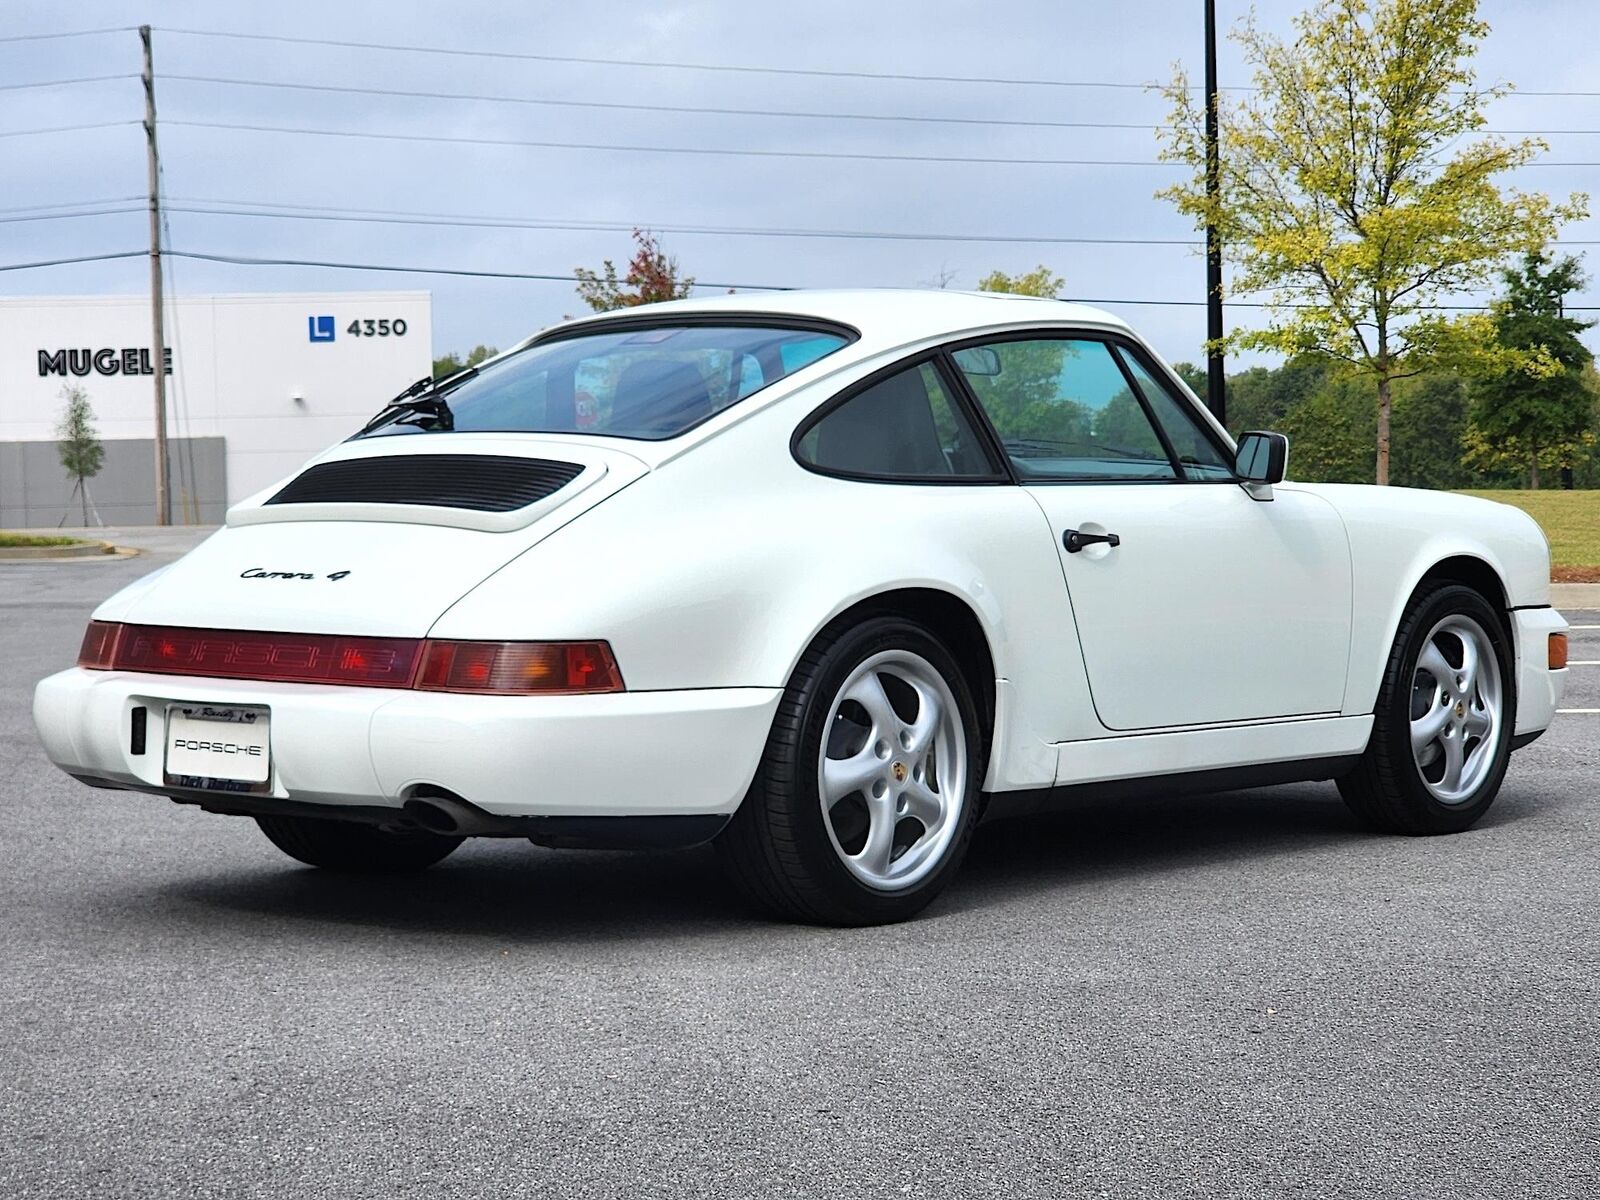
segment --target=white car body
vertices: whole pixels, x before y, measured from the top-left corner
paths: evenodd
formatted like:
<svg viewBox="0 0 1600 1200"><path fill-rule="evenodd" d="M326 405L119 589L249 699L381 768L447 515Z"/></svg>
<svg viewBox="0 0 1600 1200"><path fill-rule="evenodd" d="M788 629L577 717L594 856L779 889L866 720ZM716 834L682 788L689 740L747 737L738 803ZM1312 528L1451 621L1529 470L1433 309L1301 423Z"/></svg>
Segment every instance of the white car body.
<svg viewBox="0 0 1600 1200"><path fill-rule="evenodd" d="M1548 635L1566 627L1550 604L1548 548L1537 526L1519 510L1477 499L1392 488L1277 483L1265 503L1243 485L1016 484L966 487L870 482L819 474L798 464L790 443L811 414L847 387L930 347L993 332L1078 330L1138 338L1115 316L1069 303L966 294L869 291L726 297L650 307L648 316L794 314L843 323L860 338L664 442L577 435L449 433L449 453L560 458L584 472L552 497L507 515L385 504L268 505L276 486L232 508L225 527L184 558L120 591L94 613L98 621L212 629L504 641L607 640L627 690L604 695L494 696L71 668L38 684L34 718L50 760L87 783L164 794L224 811L253 811L239 798L171 787L164 777L165 716L173 704L263 707L271 712L270 799L300 805L396 810L428 789L441 789L495 818L726 817L748 791L786 684L817 632L849 609L883 597L957 620L966 656L986 663L993 718L983 791L1029 804L1047 789L1151 780L1220 785L1335 776L1367 747L1382 675L1406 601L1430 572L1474 581L1505 615L1514 642L1515 734L1524 743L1552 721L1566 675L1547 664ZM439 451L439 437L357 439L332 447L314 463ZM1062 531L1117 530L1124 541L1117 553L1062 554ZM131 713L148 711L148 750L130 753ZM1227 438L1175 377L1166 380ZM634 310L584 321L590 327L642 314Z"/></svg>

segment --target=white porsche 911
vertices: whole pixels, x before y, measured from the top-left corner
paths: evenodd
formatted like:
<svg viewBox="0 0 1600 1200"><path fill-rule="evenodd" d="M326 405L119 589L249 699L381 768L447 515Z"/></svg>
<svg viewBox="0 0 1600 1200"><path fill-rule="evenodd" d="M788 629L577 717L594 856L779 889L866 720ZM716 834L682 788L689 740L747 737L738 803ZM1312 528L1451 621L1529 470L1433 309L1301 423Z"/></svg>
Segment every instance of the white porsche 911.
<svg viewBox="0 0 1600 1200"><path fill-rule="evenodd" d="M1015 297L868 290L667 303L564 324L443 383L422 382L296 475L232 508L224 528L183 559L127 587L94 613L76 666L37 685L35 720L51 760L82 781L254 817L274 844L302 862L340 870L393 871L431 865L472 835L525 837L543 845L665 847L716 840L736 880L767 907L810 921L865 924L909 917L950 882L979 818L1070 796L1333 780L1358 815L1380 829L1421 834L1467 829L1495 799L1511 753L1548 727L1565 683L1565 621L1550 607L1548 546L1534 522L1513 508L1444 493L1285 482L1286 440L1266 432L1233 442L1125 323L1085 306Z"/></svg>

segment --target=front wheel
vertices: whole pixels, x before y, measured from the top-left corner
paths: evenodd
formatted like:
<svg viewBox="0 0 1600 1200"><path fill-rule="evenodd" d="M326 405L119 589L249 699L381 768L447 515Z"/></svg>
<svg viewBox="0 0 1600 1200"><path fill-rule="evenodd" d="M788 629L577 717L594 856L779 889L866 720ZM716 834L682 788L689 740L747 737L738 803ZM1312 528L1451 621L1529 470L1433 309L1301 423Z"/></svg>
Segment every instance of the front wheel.
<svg viewBox="0 0 1600 1200"><path fill-rule="evenodd" d="M391 832L372 825L330 819L283 816L259 816L254 818L264 835L281 851L302 863L339 872L367 874L390 874L417 871L432 865L453 852L464 839L420 831Z"/></svg>
<svg viewBox="0 0 1600 1200"><path fill-rule="evenodd" d="M1340 793L1357 815L1380 830L1410 834L1437 834L1466 830L1486 812L1496 796L1508 764L1516 709L1513 662L1500 616L1479 593L1462 585L1445 585L1414 598L1401 622L1379 695L1370 743L1358 768L1339 782Z"/></svg>
<svg viewBox="0 0 1600 1200"><path fill-rule="evenodd" d="M928 630L904 618L882 616L824 635L803 657L788 685L752 788L718 844L736 882L763 907L782 915L826 924L869 925L906 919L926 906L948 883L963 856L976 819L984 766L982 736L970 688L949 650Z"/></svg>

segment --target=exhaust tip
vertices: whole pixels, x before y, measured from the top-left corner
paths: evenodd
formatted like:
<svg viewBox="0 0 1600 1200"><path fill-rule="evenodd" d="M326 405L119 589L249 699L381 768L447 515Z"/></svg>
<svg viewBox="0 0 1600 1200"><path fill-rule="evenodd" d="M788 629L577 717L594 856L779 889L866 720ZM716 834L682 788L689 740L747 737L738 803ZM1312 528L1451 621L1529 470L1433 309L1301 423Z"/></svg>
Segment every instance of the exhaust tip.
<svg viewBox="0 0 1600 1200"><path fill-rule="evenodd" d="M444 834L457 834L461 829L455 817L445 806L434 803L428 798L414 798L404 803L403 812L415 823L432 832Z"/></svg>

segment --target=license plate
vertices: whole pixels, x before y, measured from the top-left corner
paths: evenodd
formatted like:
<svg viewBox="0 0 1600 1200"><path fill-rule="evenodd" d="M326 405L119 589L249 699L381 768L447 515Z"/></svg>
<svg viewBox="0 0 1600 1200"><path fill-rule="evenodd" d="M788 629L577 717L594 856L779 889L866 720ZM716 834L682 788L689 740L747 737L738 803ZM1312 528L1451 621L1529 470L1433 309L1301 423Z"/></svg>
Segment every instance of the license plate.
<svg viewBox="0 0 1600 1200"><path fill-rule="evenodd" d="M168 782L186 786L227 790L247 790L266 784L270 776L269 710L263 708L196 705L172 705L167 709L165 767Z"/></svg>

